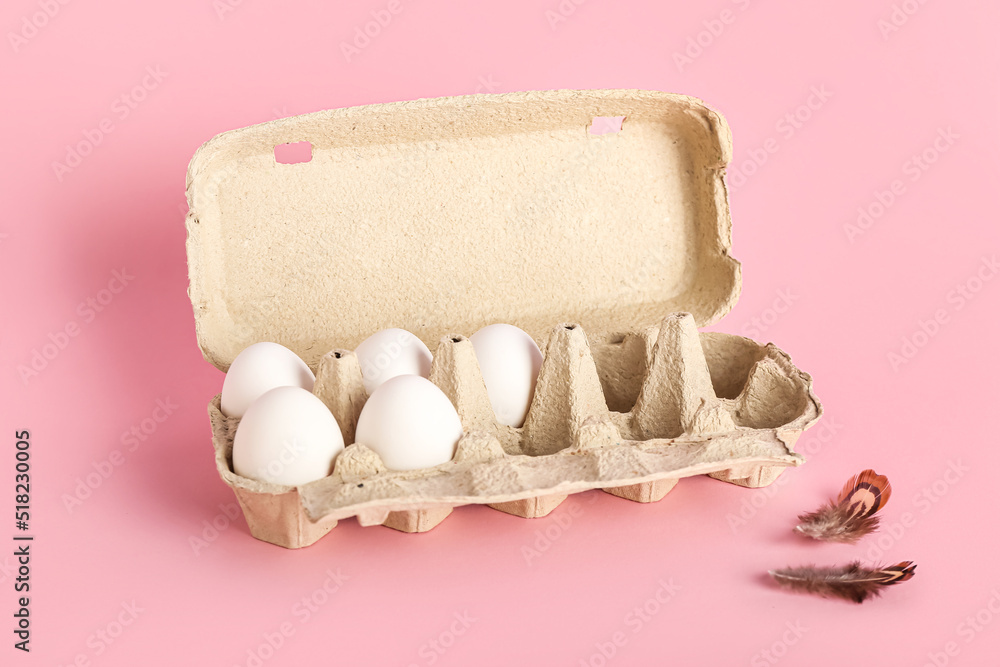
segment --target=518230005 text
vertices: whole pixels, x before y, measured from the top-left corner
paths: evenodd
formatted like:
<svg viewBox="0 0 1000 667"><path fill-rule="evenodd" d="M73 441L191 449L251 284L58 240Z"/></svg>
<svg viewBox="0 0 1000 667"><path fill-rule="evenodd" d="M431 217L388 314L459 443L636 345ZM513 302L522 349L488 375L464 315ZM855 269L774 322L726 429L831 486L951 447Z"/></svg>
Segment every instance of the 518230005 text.
<svg viewBox="0 0 1000 667"><path fill-rule="evenodd" d="M16 597L16 610L13 616L15 624L13 631L16 638L14 647L25 652L30 651L30 576L31 545L34 536L23 534L29 529L30 513L30 433L27 429L15 432L15 467L14 518L17 531L13 538L14 554L18 563L17 576L14 580L14 589Z"/></svg>

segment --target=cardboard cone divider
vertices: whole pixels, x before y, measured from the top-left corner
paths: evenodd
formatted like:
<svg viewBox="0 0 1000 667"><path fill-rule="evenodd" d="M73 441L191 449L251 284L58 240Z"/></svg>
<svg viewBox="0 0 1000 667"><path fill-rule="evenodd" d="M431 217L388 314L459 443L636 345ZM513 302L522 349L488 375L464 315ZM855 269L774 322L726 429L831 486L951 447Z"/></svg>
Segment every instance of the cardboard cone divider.
<svg viewBox="0 0 1000 667"><path fill-rule="evenodd" d="M694 98L652 91L533 91L417 101L319 112L223 133L198 150L188 171L188 259L198 341L206 359L224 371L241 349L260 340L279 342L299 354L317 373L313 391L335 415L346 444L328 477L294 488L243 478L232 471L232 445L239 419L222 415L218 394L209 405L217 471L239 500L253 537L292 549L312 545L347 517L413 534L433 529L462 505L478 504L528 519L552 513L571 494L597 489L640 504L661 501L682 477L705 474L743 487L761 487L804 459L793 451L797 437L823 413L809 378L776 346L733 335L698 331L730 311L740 290L739 264L729 255L731 225L723 176L732 151L728 127L720 115ZM348 348L389 325L411 330L427 343L434 356L429 378L450 398L465 429L453 460L426 470L390 471L373 450L354 442L356 425L367 398L358 357ZM518 429L496 421L469 335L493 321L519 325L539 342L544 358L525 423ZM273 147L297 141L312 143L312 160L304 164L277 164ZM586 130L601 116L626 118L619 133L592 137ZM420 169L384 177L392 160L413 161ZM434 237L434 245L420 242L420 229Z"/></svg>

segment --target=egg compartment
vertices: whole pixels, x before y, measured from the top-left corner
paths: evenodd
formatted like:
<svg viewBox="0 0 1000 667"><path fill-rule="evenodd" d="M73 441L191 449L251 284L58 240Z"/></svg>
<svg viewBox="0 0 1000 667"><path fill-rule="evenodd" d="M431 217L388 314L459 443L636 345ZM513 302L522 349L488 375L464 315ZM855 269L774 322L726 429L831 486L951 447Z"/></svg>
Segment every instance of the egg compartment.
<svg viewBox="0 0 1000 667"><path fill-rule="evenodd" d="M500 425L493 413L470 340L461 334L443 337L435 352L430 379L445 392L458 410L465 432L452 462L417 471L388 471L373 450L354 442L354 432L366 395L357 358L351 351L335 350L321 358L314 392L335 414L348 445L337 459L331 476L300 487L285 487L243 478L232 472L232 440L238 420L222 416L217 396L210 405L217 464L222 478L234 489L255 537L287 547L309 546L345 518L356 516L361 525L383 525L407 532L423 532L441 523L457 505L484 504L503 512L529 518L547 515L572 493L598 488L631 501L650 502L662 499L681 477L702 474L753 488L772 482L785 467L801 464L802 458L791 450L799 434L817 420L822 410L812 393L810 377L795 368L787 356L771 344L763 346L742 337L698 332L692 315L668 315L659 327L590 341L579 324L559 324L549 335L535 393L523 428ZM607 403L623 408L634 393L634 404L626 411L612 411Z"/></svg>

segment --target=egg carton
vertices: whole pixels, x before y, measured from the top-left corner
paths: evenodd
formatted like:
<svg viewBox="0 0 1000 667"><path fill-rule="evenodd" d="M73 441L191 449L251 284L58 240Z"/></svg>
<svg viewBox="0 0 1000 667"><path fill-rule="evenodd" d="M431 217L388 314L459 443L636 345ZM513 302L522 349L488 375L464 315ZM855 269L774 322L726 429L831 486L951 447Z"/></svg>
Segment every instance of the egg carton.
<svg viewBox="0 0 1000 667"><path fill-rule="evenodd" d="M522 428L503 425L495 418L470 340L461 334L442 337L434 354L430 378L454 403L465 429L452 461L427 469L390 472L372 449L354 442L356 424L367 397L358 360L351 350L334 350L320 359L314 391L338 419L347 448L337 457L331 476L292 488L245 478L233 473L231 444L240 419L223 416L217 395L209 406L218 472L234 491L255 538L293 549L313 544L344 519L355 516L362 526L380 525L411 533L430 531L460 505L480 504L524 518L544 517L572 494L597 488L630 501L645 503L661 500L682 477L704 474L749 488L769 484L788 466L798 466L804 459L792 450L796 439L822 414L808 375L796 369L788 356L773 345L721 333L699 333L690 313L669 314L658 327L589 340L581 325L560 323L550 333L531 406Z"/></svg>
<svg viewBox="0 0 1000 667"><path fill-rule="evenodd" d="M206 360L223 372L246 346L262 341L278 342L298 354L317 375L314 392L330 407L350 443L366 396L356 359L351 350L376 331L397 326L414 334L434 351L431 379L453 400L466 430L453 461L424 471L390 472L373 452L349 443L327 478L292 489L236 477L231 468L231 445L237 422L220 414L217 396L210 407L218 471L235 492L255 537L291 548L310 545L345 517L416 533L432 528L459 505L482 504L527 518L547 515L570 493L599 488L638 503L661 499L681 477L704 474L751 488L770 483L784 467L800 464L793 441L821 415L809 381L779 349L737 336L697 332L731 312L742 287L740 263L730 254L732 228L724 173L732 155L732 138L724 116L694 97L649 90L555 90L436 98L321 111L224 132L199 147L187 170L187 253L197 342ZM467 334L498 321L520 327L540 343L545 355L529 416L521 429L499 425L492 412ZM288 143L308 149L294 161L277 155Z"/></svg>

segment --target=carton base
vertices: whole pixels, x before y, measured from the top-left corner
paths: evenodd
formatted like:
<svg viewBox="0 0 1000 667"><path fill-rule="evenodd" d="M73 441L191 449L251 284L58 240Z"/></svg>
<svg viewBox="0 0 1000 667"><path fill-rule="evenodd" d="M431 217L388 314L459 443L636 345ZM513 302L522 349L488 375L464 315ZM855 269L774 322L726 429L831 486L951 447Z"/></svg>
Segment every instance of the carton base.
<svg viewBox="0 0 1000 667"><path fill-rule="evenodd" d="M391 511L382 525L395 530L408 533L420 533L429 531L438 525L451 514L453 507L440 507L418 510Z"/></svg>
<svg viewBox="0 0 1000 667"><path fill-rule="evenodd" d="M325 519L315 523L308 520L301 506L298 492L291 492L274 495L249 492L243 489L234 489L238 500L248 524L251 535L257 539L290 549L296 549L312 545L333 529L337 524L337 520Z"/></svg>
<svg viewBox="0 0 1000 667"><path fill-rule="evenodd" d="M499 511L524 518L546 517L571 494L598 488L632 502L651 503L664 499L680 478L701 474L752 489L771 484L786 467L802 463L792 449L799 435L819 418L823 410L811 391L811 378L794 366L788 356L775 347L724 334L699 334L691 315L671 314L637 346L630 354L612 352L618 337L594 339L601 352L596 358L590 353L590 340L578 324L555 325L546 348L531 409L522 429L501 428L496 422L470 340L457 334L441 339L430 374L454 404L466 430L450 462L422 471L388 471L376 453L357 441L344 448L328 476L295 489L243 478L233 473L232 452L239 420L221 414L221 395L209 404L217 469L223 480L236 492L253 537L291 549L312 545L343 519L354 516L360 526L382 525L405 533L427 532L445 520L455 506L483 503ZM342 424L354 424L365 400L360 367L353 352L336 350L324 356L317 372L318 394ZM631 373L632 388L602 388L599 363L606 369L606 383ZM621 408L635 395L635 405L626 413L612 413L605 396L616 393ZM353 439L349 427L344 441Z"/></svg>
<svg viewBox="0 0 1000 667"><path fill-rule="evenodd" d="M654 481L616 487L608 487L601 490L609 494L635 502L646 503L656 502L663 499L677 484L678 479L663 479Z"/></svg>
<svg viewBox="0 0 1000 667"><path fill-rule="evenodd" d="M489 507L502 512L525 518L538 518L546 516L568 498L566 494L556 494L490 504Z"/></svg>
<svg viewBox="0 0 1000 667"><path fill-rule="evenodd" d="M711 478L748 488L759 488L770 485L781 475L785 468L781 466L752 466L747 468L733 469L708 474Z"/></svg>

